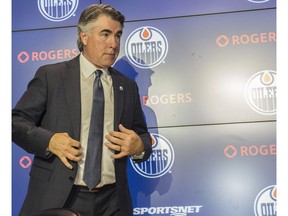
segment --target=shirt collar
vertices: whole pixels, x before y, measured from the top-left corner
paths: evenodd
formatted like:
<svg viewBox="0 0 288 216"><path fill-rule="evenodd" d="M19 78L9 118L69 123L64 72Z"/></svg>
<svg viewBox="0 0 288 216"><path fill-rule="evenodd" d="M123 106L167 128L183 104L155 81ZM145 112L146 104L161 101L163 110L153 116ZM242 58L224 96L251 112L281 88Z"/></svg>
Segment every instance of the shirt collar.
<svg viewBox="0 0 288 216"><path fill-rule="evenodd" d="M84 77L84 78L88 78L89 77L98 69L100 69L96 67L84 57L84 56L81 52L80 57L80 70ZM109 71L108 68L101 68L101 71L102 69L104 75L109 75Z"/></svg>

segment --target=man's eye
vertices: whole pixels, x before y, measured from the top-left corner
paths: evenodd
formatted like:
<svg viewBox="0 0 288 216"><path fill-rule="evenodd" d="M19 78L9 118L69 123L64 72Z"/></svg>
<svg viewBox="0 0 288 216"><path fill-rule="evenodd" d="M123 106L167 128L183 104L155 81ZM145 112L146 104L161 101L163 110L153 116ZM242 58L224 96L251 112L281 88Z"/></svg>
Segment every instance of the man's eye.
<svg viewBox="0 0 288 216"><path fill-rule="evenodd" d="M107 36L108 38L110 34L108 33L110 32L101 32L101 37L107 38Z"/></svg>

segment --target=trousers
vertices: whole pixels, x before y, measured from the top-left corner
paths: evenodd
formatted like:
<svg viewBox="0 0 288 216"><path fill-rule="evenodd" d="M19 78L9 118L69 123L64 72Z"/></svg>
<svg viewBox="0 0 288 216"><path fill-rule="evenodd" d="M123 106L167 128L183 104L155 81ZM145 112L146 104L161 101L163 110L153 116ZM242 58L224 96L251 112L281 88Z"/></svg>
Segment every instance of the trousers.
<svg viewBox="0 0 288 216"><path fill-rule="evenodd" d="M63 208L70 208L75 210L79 212L81 216L120 216L120 210L118 202L118 197L116 191L116 186L114 183L113 185L105 186L101 189L91 192L84 187L75 186L73 187L69 196Z"/></svg>

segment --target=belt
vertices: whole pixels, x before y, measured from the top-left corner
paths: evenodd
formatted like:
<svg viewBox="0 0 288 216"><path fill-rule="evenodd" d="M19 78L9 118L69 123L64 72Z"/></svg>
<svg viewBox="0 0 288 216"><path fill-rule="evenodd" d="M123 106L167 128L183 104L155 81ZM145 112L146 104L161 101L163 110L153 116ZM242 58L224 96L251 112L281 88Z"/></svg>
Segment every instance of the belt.
<svg viewBox="0 0 288 216"><path fill-rule="evenodd" d="M98 188L89 189L87 186L79 185L73 185L73 188L80 191L85 192L90 192L94 193L104 191L108 189L116 186L116 183L112 183L114 184L108 184Z"/></svg>

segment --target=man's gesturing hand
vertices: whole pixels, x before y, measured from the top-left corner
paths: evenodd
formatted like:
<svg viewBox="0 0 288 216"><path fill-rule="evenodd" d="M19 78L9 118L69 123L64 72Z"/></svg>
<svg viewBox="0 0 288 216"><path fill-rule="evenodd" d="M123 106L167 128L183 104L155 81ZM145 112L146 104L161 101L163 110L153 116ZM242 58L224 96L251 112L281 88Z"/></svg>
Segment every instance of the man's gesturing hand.
<svg viewBox="0 0 288 216"><path fill-rule="evenodd" d="M50 140L48 147L48 148L53 154L57 155L64 164L64 165L70 169L74 168L73 167L69 162L68 160L73 160L71 161L79 162L81 159L81 153L82 155L80 142L77 141L73 139L66 133L55 133Z"/></svg>
<svg viewBox="0 0 288 216"><path fill-rule="evenodd" d="M117 154L112 155L112 158L117 159L127 156L137 155L144 151L144 145L142 141L138 135L132 130L130 130L126 128L121 124L119 126L119 132L115 131L108 132L110 133L104 137L110 142L106 142L105 145L109 148L113 150L120 152Z"/></svg>

